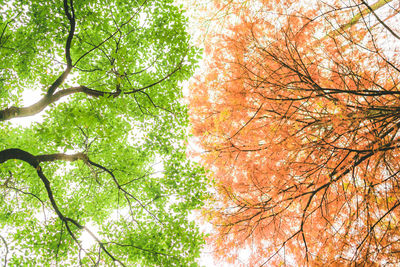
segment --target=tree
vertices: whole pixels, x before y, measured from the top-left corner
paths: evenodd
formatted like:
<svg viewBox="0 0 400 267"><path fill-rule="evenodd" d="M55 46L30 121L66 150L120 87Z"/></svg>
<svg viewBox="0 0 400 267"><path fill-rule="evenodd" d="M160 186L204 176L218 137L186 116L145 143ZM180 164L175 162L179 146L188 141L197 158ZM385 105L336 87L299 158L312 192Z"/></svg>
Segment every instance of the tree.
<svg viewBox="0 0 400 267"><path fill-rule="evenodd" d="M308 265L382 265L399 263L399 225L400 207L399 183L400 179L399 98L400 78L398 14L399 4L388 1L369 2L317 1L215 1L213 12L209 6L205 18L221 18L223 31L209 33L205 38L205 66L191 86L191 115L194 126L193 131L204 151L201 155L205 165L212 170L218 190L213 204L208 209L210 220L215 226L215 233L209 238L222 259L237 262L240 249L252 249L249 266Z"/></svg>
<svg viewBox="0 0 400 267"><path fill-rule="evenodd" d="M168 0L113 1L67 0L56 2L39 0L17 1L0 1L2 7L0 33L0 96L0 180L1 187L0 216L3 265L22 266L28 265L77 266L135 266L139 265L186 266L195 264L203 238L194 223L187 219L191 211L200 207L206 195L202 169L186 158L185 144L187 136L187 110L181 100L182 96L180 84L192 74L198 53L189 43L189 37L186 31L186 19L178 7ZM18 126L14 121L19 117L29 117L40 113L42 117L31 122L29 127ZM30 89L36 102L29 106L23 106L23 98Z"/></svg>

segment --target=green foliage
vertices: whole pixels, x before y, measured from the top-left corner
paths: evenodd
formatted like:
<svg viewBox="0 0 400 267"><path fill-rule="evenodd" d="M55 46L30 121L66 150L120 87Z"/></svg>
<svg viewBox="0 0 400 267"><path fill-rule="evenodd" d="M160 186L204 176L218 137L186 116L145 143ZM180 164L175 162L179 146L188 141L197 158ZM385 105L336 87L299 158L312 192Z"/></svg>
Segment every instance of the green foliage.
<svg viewBox="0 0 400 267"><path fill-rule="evenodd" d="M0 122L0 151L17 147L34 155L62 153L69 154L82 153L101 168L84 160L67 161L58 160L39 163L49 182L54 198L63 215L87 226L98 238L99 242L82 242L88 232L58 217L42 181L33 167L24 161L12 159L0 164L0 234L8 244L8 264L15 266L35 265L90 266L97 264L104 266L120 265L113 257L127 266L194 266L204 239L188 216L193 210L201 207L207 195L203 170L187 159L185 151L187 116L186 107L182 104L180 83L192 75L199 52L189 46L189 37L186 31L186 19L170 0L153 0L143 1L119 0L111 1L77 0L73 3L75 19L75 28L70 49L73 66L68 76L55 92L80 86L104 93L96 96L81 92L69 95L47 106L40 122L32 122L29 127L20 127L9 121ZM0 109L22 105L21 97L26 90L35 89L38 101L66 68L66 43L72 26L61 1L29 1L17 0L10 3L0 2L6 9L0 16ZM71 1L67 1L72 16Z"/></svg>

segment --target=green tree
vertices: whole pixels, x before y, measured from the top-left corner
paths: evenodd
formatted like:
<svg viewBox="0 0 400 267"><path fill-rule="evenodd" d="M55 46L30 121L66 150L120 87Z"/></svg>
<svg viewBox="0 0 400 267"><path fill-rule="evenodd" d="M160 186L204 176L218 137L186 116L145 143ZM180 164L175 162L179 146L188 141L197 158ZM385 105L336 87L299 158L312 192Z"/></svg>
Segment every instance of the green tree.
<svg viewBox="0 0 400 267"><path fill-rule="evenodd" d="M169 0L67 0L61 1L39 0L1 1L0 26L0 218L3 263L16 266L31 265L135 266L143 265L181 266L194 264L204 239L194 224L187 219L190 212L200 207L206 195L202 169L187 160L185 151L187 116L186 106L182 103L180 83L192 75L198 52L189 45L185 18L178 7ZM16 117L28 117L40 113L41 119L32 122L28 128L12 123ZM29 106L23 106L22 96L27 89L35 89L37 102ZM84 236L92 238L92 243L82 242Z"/></svg>

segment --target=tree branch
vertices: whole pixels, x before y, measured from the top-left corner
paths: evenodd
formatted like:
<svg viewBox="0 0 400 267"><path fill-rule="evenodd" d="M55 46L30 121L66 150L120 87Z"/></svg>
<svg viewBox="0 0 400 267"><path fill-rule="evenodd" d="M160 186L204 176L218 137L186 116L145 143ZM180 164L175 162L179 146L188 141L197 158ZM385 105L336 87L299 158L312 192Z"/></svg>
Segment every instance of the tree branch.
<svg viewBox="0 0 400 267"><path fill-rule="evenodd" d="M385 22L381 20L377 14L375 13L374 9L363 0L362 1L362 2L369 10L379 22L381 24L396 38L400 40L400 36L395 33ZM389 2L388 0L387 3Z"/></svg>
<svg viewBox="0 0 400 267"><path fill-rule="evenodd" d="M3 236L0 235L0 238L3 242L5 246L5 251L4 262L4 266L7 266L7 258L9 251L9 249L6 241L3 237Z"/></svg>
<svg viewBox="0 0 400 267"><path fill-rule="evenodd" d="M75 30L75 17L72 0L70 0L70 3L72 15L70 14L68 4L68 0L64 0L64 10L70 24L70 28L67 39L65 49L65 55L67 64L67 68L64 71L49 88L47 91L46 97L49 97L53 95L55 91L65 80L69 74L72 69L72 61L70 53L71 45Z"/></svg>
<svg viewBox="0 0 400 267"><path fill-rule="evenodd" d="M352 27L354 25L364 16L370 14L370 13L375 11L387 4L393 1L394 0L378 0L377 2L365 9L358 13L347 23L343 25L338 29L332 31L327 35L324 38L324 39L328 37L334 38L340 34L340 33L345 31Z"/></svg>
<svg viewBox="0 0 400 267"><path fill-rule="evenodd" d="M70 229L68 223L74 224L78 229L87 231L96 241L99 245L102 250L114 261L119 263L123 266L126 266L117 259L106 249L104 245L97 236L92 233L88 228L82 225L74 219L64 216L58 206L55 200L52 189L51 190L50 182L44 174L40 165L39 164L40 162L45 161L65 160L72 161L82 159L87 160L87 156L81 153L78 153L74 155L69 155L58 153L45 155L35 156L30 153L20 149L12 148L14 149L7 149L0 151L0 164L5 162L11 159L16 159L24 161L29 164L36 169L37 174L42 181L44 185L48 195L51 204L53 208L57 215L60 219L66 226L69 232L76 242L78 242L74 235Z"/></svg>
<svg viewBox="0 0 400 267"><path fill-rule="evenodd" d="M111 92L107 92L95 90L89 88L85 86L79 86L77 87L73 87L69 88L59 91L53 95L49 96L45 96L33 105L26 107L17 107L13 106L0 111L0 121L4 121L20 117L26 117L34 115L39 113L45 109L49 105L56 102L63 97L74 94L79 93L84 93L89 96L95 97L99 97L103 96L108 95L115 97L119 96L121 92L119 91Z"/></svg>
<svg viewBox="0 0 400 267"><path fill-rule="evenodd" d="M67 64L67 69L71 69L72 67L72 61L71 57L70 52L71 45L75 30L75 26L76 26L74 9L72 0L70 0L71 13L70 13L68 5L68 0L64 0L64 7L65 15L66 15L68 19L70 24L70 28L66 43L65 51L65 55Z"/></svg>

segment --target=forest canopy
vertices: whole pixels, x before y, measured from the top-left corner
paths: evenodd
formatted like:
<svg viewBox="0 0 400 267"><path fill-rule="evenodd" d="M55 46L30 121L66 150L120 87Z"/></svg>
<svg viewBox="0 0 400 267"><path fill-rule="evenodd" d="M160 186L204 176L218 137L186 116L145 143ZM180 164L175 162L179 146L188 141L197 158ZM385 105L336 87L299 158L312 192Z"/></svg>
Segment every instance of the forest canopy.
<svg viewBox="0 0 400 267"><path fill-rule="evenodd" d="M400 59L399 1L386 0L374 1L355 0L347 1L252 0L246 1L231 1L217 0L205 6L199 5L198 19L203 22L204 66L191 84L190 110L194 133L202 150L201 156L203 163L212 171L218 190L208 208L209 219L216 229L208 240L220 258L238 265L243 263L240 258L241 251L249 252L248 266L372 266L395 265L400 263L399 193L400 119L399 115Z"/></svg>
<svg viewBox="0 0 400 267"><path fill-rule="evenodd" d="M3 265L20 266L32 265L73 266L186 266L195 264L203 241L203 236L188 217L194 209L200 208L206 196L204 170L186 158L187 127L188 123L187 109L182 100L181 83L189 78L194 70L199 52L188 43L190 38L186 30L187 20L178 6L169 0L102 0L26 1L0 1L0 225L1 259ZM14 121L22 116L32 121L24 128ZM28 90L29 96L30 105L25 105Z"/></svg>
<svg viewBox="0 0 400 267"><path fill-rule="evenodd" d="M309 1L291 0L194 0L186 2L189 16L185 17L184 8L171 0L62 0L0 1L0 261L2 265L101 266L197 266L202 246L207 242L220 261L249 266L367 266L400 264L400 184L400 57L400 2L392 0ZM210 235L206 236L190 217L203 208L203 219L213 224ZM184 99L182 86L190 79L188 99ZM188 18L199 32L188 33ZM192 46L194 37L204 50ZM240 256L245 250L248 258L244 263ZM188 153L189 143L195 151Z"/></svg>

